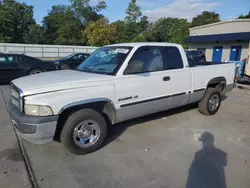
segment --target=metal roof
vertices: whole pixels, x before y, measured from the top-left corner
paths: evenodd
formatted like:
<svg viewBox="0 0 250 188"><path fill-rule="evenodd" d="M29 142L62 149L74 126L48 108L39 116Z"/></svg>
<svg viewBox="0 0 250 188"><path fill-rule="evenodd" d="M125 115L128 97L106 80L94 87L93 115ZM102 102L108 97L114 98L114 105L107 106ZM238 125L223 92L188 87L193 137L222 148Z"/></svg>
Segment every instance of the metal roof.
<svg viewBox="0 0 250 188"><path fill-rule="evenodd" d="M216 25L220 25L228 23L232 23L233 21L233 23L240 22L250 22L250 19L234 19L236 20L231 20L218 22L210 24L203 25L195 27L193 27L189 29L190 31L193 30L204 28Z"/></svg>
<svg viewBox="0 0 250 188"><path fill-rule="evenodd" d="M223 41L246 41L250 40L250 32L239 32L241 33L236 33L220 34L208 35L204 35L190 36L184 39L185 42L190 43L201 43L206 42Z"/></svg>

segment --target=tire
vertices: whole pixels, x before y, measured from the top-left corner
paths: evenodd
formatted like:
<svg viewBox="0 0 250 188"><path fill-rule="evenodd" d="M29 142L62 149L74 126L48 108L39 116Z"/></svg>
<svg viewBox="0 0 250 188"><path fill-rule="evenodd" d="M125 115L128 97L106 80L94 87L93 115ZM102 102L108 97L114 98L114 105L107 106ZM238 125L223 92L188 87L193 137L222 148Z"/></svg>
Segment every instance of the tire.
<svg viewBox="0 0 250 188"><path fill-rule="evenodd" d="M94 110L90 109L83 109L75 112L69 116L62 129L60 137L61 141L66 149L73 154L82 155L86 154L91 153L97 150L101 147L105 140L107 135L107 123L102 115L98 112ZM96 122L98 127L95 132L96 136L96 139L93 139L94 132L93 130L89 131L90 127L95 127ZM94 141L93 141L91 145L91 136ZM88 137L90 131L92 135ZM78 132L78 134L75 133Z"/></svg>
<svg viewBox="0 0 250 188"><path fill-rule="evenodd" d="M206 115L212 115L216 114L220 107L221 103L221 94L218 89L214 88L208 88L202 100L199 102L198 107L201 114ZM214 106L213 106L211 102L214 101ZM209 100L213 99L212 100L212 101Z"/></svg>
<svg viewBox="0 0 250 188"><path fill-rule="evenodd" d="M36 68L37 69L32 69L29 73L29 75L38 74L44 72L42 69Z"/></svg>
<svg viewBox="0 0 250 188"><path fill-rule="evenodd" d="M62 64L60 67L61 70L68 70L69 68L67 64Z"/></svg>

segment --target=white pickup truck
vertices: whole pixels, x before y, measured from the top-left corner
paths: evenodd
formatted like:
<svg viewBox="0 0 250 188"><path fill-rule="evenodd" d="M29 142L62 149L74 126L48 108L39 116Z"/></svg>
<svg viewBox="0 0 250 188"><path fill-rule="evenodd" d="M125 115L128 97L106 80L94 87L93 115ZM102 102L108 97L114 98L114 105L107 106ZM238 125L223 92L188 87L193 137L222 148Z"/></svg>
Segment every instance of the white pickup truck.
<svg viewBox="0 0 250 188"><path fill-rule="evenodd" d="M127 43L106 46L98 49L83 63L75 70L57 71L28 76L14 80L11 84L11 100L9 104L9 113L15 128L22 137L36 144L40 144L52 141L55 135L60 135L60 140L69 151L76 154L84 154L92 152L100 148L107 136L107 127L113 124L138 117L197 102L201 113L207 115L214 115L218 110L221 103L221 95L233 89L234 85L235 71L235 64L221 64L205 66L189 67L185 52L181 45L168 43Z"/></svg>

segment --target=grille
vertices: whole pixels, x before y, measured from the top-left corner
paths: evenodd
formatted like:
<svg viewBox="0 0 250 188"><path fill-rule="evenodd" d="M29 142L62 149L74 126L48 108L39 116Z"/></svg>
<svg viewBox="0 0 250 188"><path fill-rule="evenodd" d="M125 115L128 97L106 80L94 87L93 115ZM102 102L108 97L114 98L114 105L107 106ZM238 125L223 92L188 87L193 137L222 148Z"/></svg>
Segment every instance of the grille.
<svg viewBox="0 0 250 188"><path fill-rule="evenodd" d="M18 89L13 85L11 85L10 88L11 101L13 105L17 107L21 112L22 108L22 99L20 95L22 94L20 93L19 93Z"/></svg>

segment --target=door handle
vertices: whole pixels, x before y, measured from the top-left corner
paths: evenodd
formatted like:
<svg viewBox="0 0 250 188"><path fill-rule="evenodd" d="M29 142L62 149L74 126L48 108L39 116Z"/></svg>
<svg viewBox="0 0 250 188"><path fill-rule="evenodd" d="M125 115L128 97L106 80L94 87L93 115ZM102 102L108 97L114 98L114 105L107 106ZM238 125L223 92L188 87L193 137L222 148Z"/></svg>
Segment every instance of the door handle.
<svg viewBox="0 0 250 188"><path fill-rule="evenodd" d="M163 81L170 81L170 77L168 76L164 77L163 76Z"/></svg>

